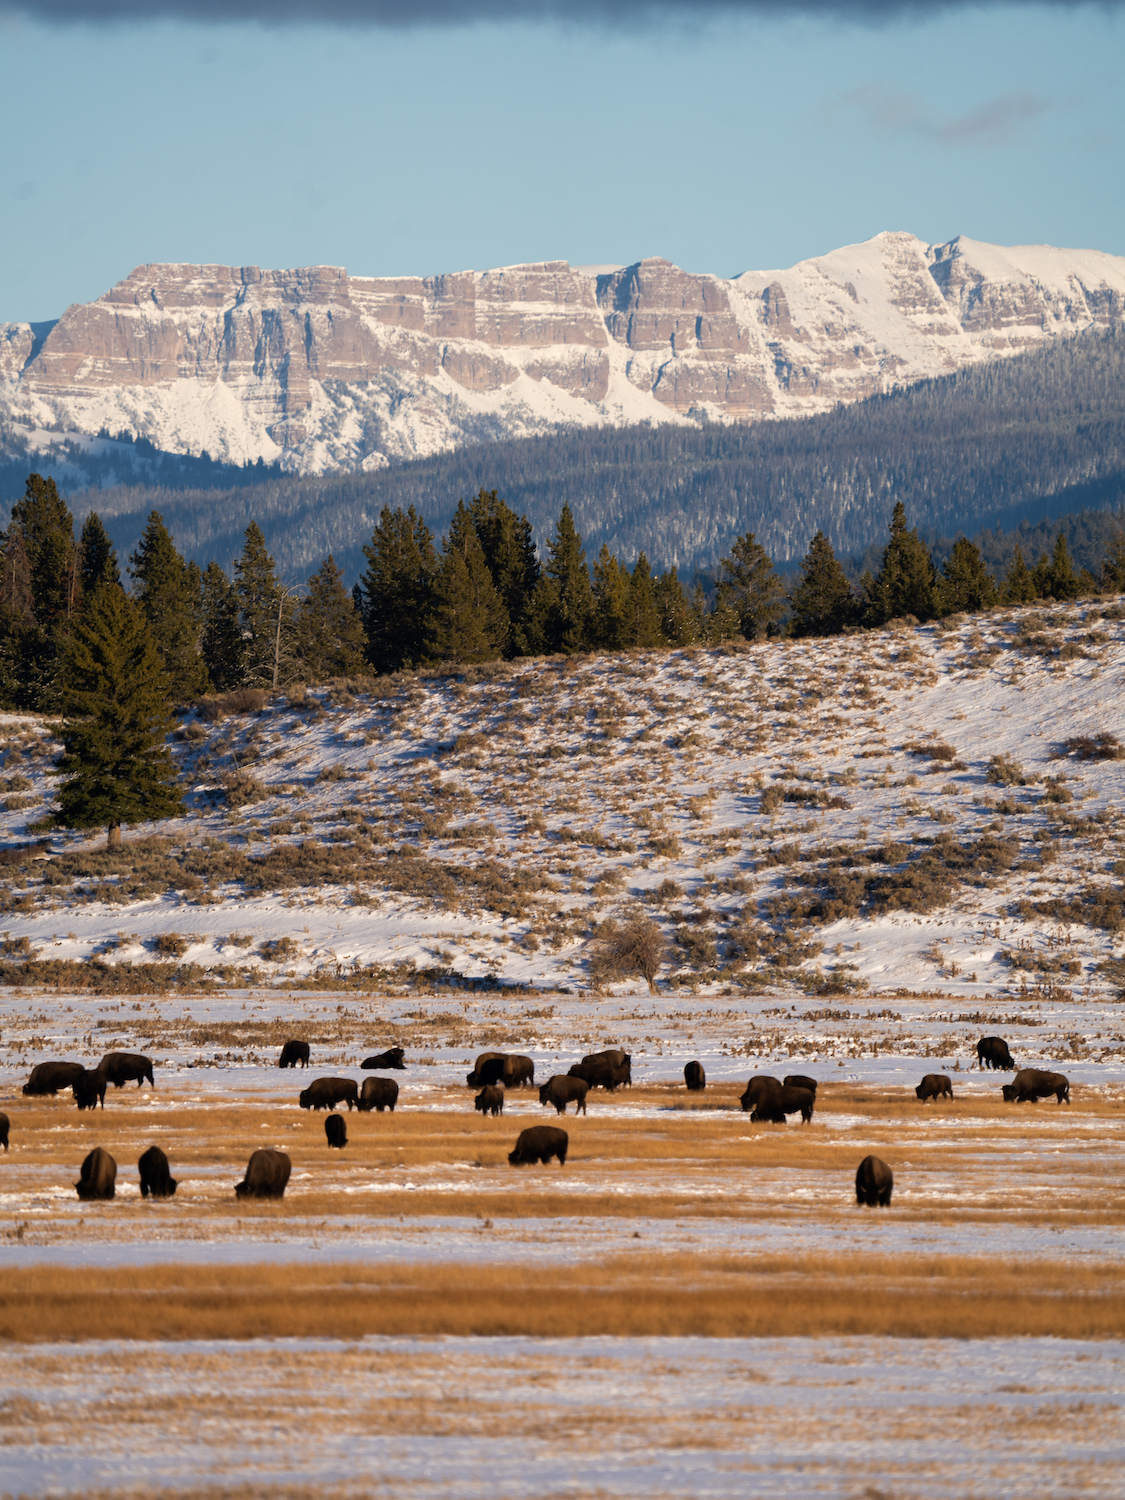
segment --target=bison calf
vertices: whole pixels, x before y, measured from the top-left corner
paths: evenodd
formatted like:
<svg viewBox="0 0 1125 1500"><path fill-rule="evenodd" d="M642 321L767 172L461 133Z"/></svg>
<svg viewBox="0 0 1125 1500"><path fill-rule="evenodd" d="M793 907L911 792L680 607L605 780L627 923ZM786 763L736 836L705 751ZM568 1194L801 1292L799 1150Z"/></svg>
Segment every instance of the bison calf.
<svg viewBox="0 0 1125 1500"><path fill-rule="evenodd" d="M236 1197L282 1198L291 1172L291 1159L285 1152L275 1149L261 1148L254 1151L250 1157L244 1180L235 1186Z"/></svg>
<svg viewBox="0 0 1125 1500"><path fill-rule="evenodd" d="M2 1144L6 1153L9 1148L9 1134L10 1124L9 1117L4 1113L0 1113L0 1144Z"/></svg>
<svg viewBox="0 0 1125 1500"><path fill-rule="evenodd" d="M1007 1044L1003 1039L994 1036L981 1038L978 1042L976 1049L980 1069L1014 1070L1015 1066Z"/></svg>
<svg viewBox="0 0 1125 1500"><path fill-rule="evenodd" d="M552 1104L560 1115L565 1113L567 1104L573 1101L576 1107L576 1116L579 1112L587 1114L586 1100L589 1086L584 1079L568 1075L554 1075L539 1089L539 1100L541 1105Z"/></svg>
<svg viewBox="0 0 1125 1500"><path fill-rule="evenodd" d="M171 1177L168 1160L163 1150L156 1146L150 1146L139 1159L138 1168L140 1179L141 1197L166 1198L174 1196L179 1182Z"/></svg>
<svg viewBox="0 0 1125 1500"><path fill-rule="evenodd" d="M361 1070L405 1070L404 1048L392 1048L380 1054L368 1057L360 1064Z"/></svg>
<svg viewBox="0 0 1125 1500"><path fill-rule="evenodd" d="M862 1206L890 1206L893 1187L893 1173L889 1166L876 1156L868 1155L859 1165L856 1175L856 1189L857 1203Z"/></svg>
<svg viewBox="0 0 1125 1500"><path fill-rule="evenodd" d="M334 1109L337 1104L346 1102L350 1111L358 1102L358 1087L355 1080L336 1077L329 1077L315 1080L299 1094L298 1102L301 1109Z"/></svg>
<svg viewBox="0 0 1125 1500"><path fill-rule="evenodd" d="M393 1113L399 1096L399 1084L394 1080L379 1078L370 1078L364 1081L358 1102L358 1108L366 1113L374 1109L377 1113L388 1109Z"/></svg>
<svg viewBox="0 0 1125 1500"><path fill-rule="evenodd" d="M699 1061L692 1061L684 1066L684 1077L686 1086L689 1091L701 1091L705 1089L706 1083L705 1070Z"/></svg>
<svg viewBox="0 0 1125 1500"><path fill-rule="evenodd" d="M115 1196L116 1162L112 1156L101 1147L95 1147L83 1161L80 1171L80 1181L74 1185L81 1201L99 1200L112 1200Z"/></svg>
<svg viewBox="0 0 1125 1500"><path fill-rule="evenodd" d="M536 1126L521 1131L514 1150L508 1155L510 1165L519 1165L539 1163L546 1165L556 1155L561 1166L565 1164L568 1148L568 1136L566 1131L556 1127Z"/></svg>
<svg viewBox="0 0 1125 1500"><path fill-rule="evenodd" d="M299 1064L303 1069L309 1065L310 1057L310 1047L308 1042L300 1039L289 1039L284 1043L277 1066L281 1069L296 1068Z"/></svg>
<svg viewBox="0 0 1125 1500"><path fill-rule="evenodd" d="M99 1102L104 1110L104 1101L107 1085L106 1075L97 1069L85 1070L72 1083L72 1089L78 1110L95 1109Z"/></svg>
<svg viewBox="0 0 1125 1500"><path fill-rule="evenodd" d="M916 1096L920 1102L927 1102L932 1099L942 1097L947 1097L952 1100L953 1094L951 1080L947 1075L927 1074L916 1088Z"/></svg>
<svg viewBox="0 0 1125 1500"><path fill-rule="evenodd" d="M490 1114L494 1117L502 1114L504 1106L505 1094L503 1088L495 1086L487 1086L474 1098L474 1109L484 1114Z"/></svg>
<svg viewBox="0 0 1125 1500"><path fill-rule="evenodd" d="M136 1081L139 1088L146 1079L154 1088L153 1064L147 1056L120 1052L110 1052L105 1055L98 1064L98 1069L115 1088L120 1088L130 1081Z"/></svg>
<svg viewBox="0 0 1125 1500"><path fill-rule="evenodd" d="M333 1112L327 1115L325 1121L325 1131L328 1147L340 1149L344 1148L347 1143L346 1123L343 1117Z"/></svg>

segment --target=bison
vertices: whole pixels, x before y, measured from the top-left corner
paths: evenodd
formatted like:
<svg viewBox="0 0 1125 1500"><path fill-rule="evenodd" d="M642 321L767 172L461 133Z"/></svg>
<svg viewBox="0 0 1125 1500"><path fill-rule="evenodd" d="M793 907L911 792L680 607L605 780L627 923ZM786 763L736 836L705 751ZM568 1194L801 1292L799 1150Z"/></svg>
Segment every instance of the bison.
<svg viewBox="0 0 1125 1500"><path fill-rule="evenodd" d="M299 1064L303 1069L309 1065L310 1057L310 1047L308 1042L300 1039L289 1039L284 1044L280 1054L278 1065L280 1069L296 1068Z"/></svg>
<svg viewBox="0 0 1125 1500"><path fill-rule="evenodd" d="M505 1054L495 1051L486 1051L478 1056L472 1070L467 1076L467 1084L472 1087L483 1087L487 1080L482 1076L482 1069L484 1065L494 1059L502 1059Z"/></svg>
<svg viewBox="0 0 1125 1500"><path fill-rule="evenodd" d="M783 1087L779 1079L770 1075L754 1075L749 1080L746 1089L740 1098L742 1112L750 1112L763 1093Z"/></svg>
<svg viewBox="0 0 1125 1500"><path fill-rule="evenodd" d="M98 1064L98 1071L104 1073L107 1079L116 1088L122 1088L127 1082L135 1080L139 1088L146 1079L154 1088L153 1064L148 1057L138 1054L111 1052L105 1055Z"/></svg>
<svg viewBox="0 0 1125 1500"><path fill-rule="evenodd" d="M73 1094L79 1111L96 1108L99 1103L103 1109L107 1083L106 1075L98 1069L88 1070L84 1069L75 1079L72 1085Z"/></svg>
<svg viewBox="0 0 1125 1500"><path fill-rule="evenodd" d="M890 1206L893 1187L893 1173L889 1166L876 1156L870 1155L863 1159L856 1172L856 1193L858 1206Z"/></svg>
<svg viewBox="0 0 1125 1500"><path fill-rule="evenodd" d="M794 1087L807 1089L815 1098L817 1090L817 1080L805 1075L786 1075L783 1080L783 1087Z"/></svg>
<svg viewBox="0 0 1125 1500"><path fill-rule="evenodd" d="M552 1076L539 1090L539 1100L541 1105L552 1104L559 1115L565 1114L567 1103L574 1101L576 1108L576 1116L579 1112L587 1114L586 1100L589 1086L585 1080L568 1074Z"/></svg>
<svg viewBox="0 0 1125 1500"><path fill-rule="evenodd" d="M139 1157L138 1166L141 1197L166 1198L174 1196L179 1182L171 1177L168 1160L163 1150L156 1146L151 1146Z"/></svg>
<svg viewBox="0 0 1125 1500"><path fill-rule="evenodd" d="M362 1070L405 1070L406 1066L403 1047L396 1047L379 1054L364 1059L360 1066Z"/></svg>
<svg viewBox="0 0 1125 1500"><path fill-rule="evenodd" d="M9 1148L9 1136L10 1124L9 1117L4 1113L0 1113L0 1144L2 1144L6 1153Z"/></svg>
<svg viewBox="0 0 1125 1500"><path fill-rule="evenodd" d="M631 1087L631 1055L618 1047L587 1055L581 1060L582 1065L610 1070L614 1080L611 1089L623 1084Z"/></svg>
<svg viewBox="0 0 1125 1500"><path fill-rule="evenodd" d="M80 1180L75 1185L79 1199L83 1201L98 1200L112 1200L115 1196L116 1162L112 1156L101 1147L95 1147L84 1159L80 1172Z"/></svg>
<svg viewBox="0 0 1125 1500"><path fill-rule="evenodd" d="M684 1066L684 1077L686 1086L689 1091L701 1091L705 1089L706 1085L705 1071L701 1063L693 1060Z"/></svg>
<svg viewBox="0 0 1125 1500"><path fill-rule="evenodd" d="M947 1075L927 1074L916 1088L916 1097L922 1102L945 1096L952 1100L954 1096L952 1088L951 1080Z"/></svg>
<svg viewBox="0 0 1125 1500"><path fill-rule="evenodd" d="M803 1123L811 1123L816 1098L808 1089L782 1086L774 1089L766 1089L759 1095L751 1114L751 1122L784 1124L788 1114L800 1112Z"/></svg>
<svg viewBox="0 0 1125 1500"><path fill-rule="evenodd" d="M377 1077L364 1080L357 1107L366 1113L373 1109L379 1113L388 1108L393 1114L399 1095L399 1084L394 1080Z"/></svg>
<svg viewBox="0 0 1125 1500"><path fill-rule="evenodd" d="M479 1063L475 1071L480 1085L485 1087L501 1084L507 1088L521 1087L525 1084L534 1086L534 1062L530 1057L516 1054L497 1054Z"/></svg>
<svg viewBox="0 0 1125 1500"><path fill-rule="evenodd" d="M354 1080L336 1077L328 1077L315 1080L299 1094L298 1102L301 1109L334 1109L337 1104L346 1102L350 1111L358 1102L358 1086Z"/></svg>
<svg viewBox="0 0 1125 1500"><path fill-rule="evenodd" d="M291 1159L284 1151L268 1148L261 1148L254 1151L250 1157L244 1180L235 1186L236 1197L282 1198L291 1172Z"/></svg>
<svg viewBox="0 0 1125 1500"><path fill-rule="evenodd" d="M55 1095L62 1090L72 1087L75 1079L86 1071L84 1064L59 1061L48 1061L35 1066L22 1090L25 1096Z"/></svg>
<svg viewBox="0 0 1125 1500"><path fill-rule="evenodd" d="M622 1084L631 1084L631 1068L626 1064L619 1064L603 1059L589 1059L568 1068L568 1076L585 1082L588 1087L601 1087L612 1093Z"/></svg>
<svg viewBox="0 0 1125 1500"><path fill-rule="evenodd" d="M347 1143L346 1125L343 1117L331 1111L325 1118L325 1131L328 1148L344 1149Z"/></svg>
<svg viewBox="0 0 1125 1500"><path fill-rule="evenodd" d="M518 1137L515 1148L508 1156L510 1165L519 1165L540 1163L546 1165L555 1156L561 1166L565 1164L568 1148L568 1136L566 1130L549 1126L537 1126L524 1129Z"/></svg>
<svg viewBox="0 0 1125 1500"><path fill-rule="evenodd" d="M1054 1094L1058 1105L1064 1102L1070 1103L1068 1079L1060 1073L1035 1069L1022 1069L1017 1072L1012 1084L1003 1088L1003 1094L1006 1102L1034 1102Z"/></svg>
<svg viewBox="0 0 1125 1500"><path fill-rule="evenodd" d="M1001 1037L982 1037L978 1042L976 1049L979 1067L1000 1070L1014 1070L1015 1065L1006 1042Z"/></svg>
<svg viewBox="0 0 1125 1500"><path fill-rule="evenodd" d="M484 1114L490 1114L494 1117L502 1114L504 1105L505 1094L503 1088L495 1086L487 1086L474 1098L474 1109Z"/></svg>

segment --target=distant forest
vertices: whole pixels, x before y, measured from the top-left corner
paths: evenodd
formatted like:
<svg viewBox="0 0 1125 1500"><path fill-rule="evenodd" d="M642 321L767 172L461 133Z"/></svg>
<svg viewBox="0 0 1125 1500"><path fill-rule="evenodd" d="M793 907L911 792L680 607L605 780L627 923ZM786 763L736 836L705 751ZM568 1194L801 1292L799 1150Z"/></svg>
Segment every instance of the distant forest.
<svg viewBox="0 0 1125 1500"><path fill-rule="evenodd" d="M885 544L888 519L899 501L940 560L958 533L977 535L987 563L1001 574L1018 541L1029 558L1050 547L1062 516L1076 562L1093 567L1106 548L1097 514L1125 504L1125 330L1083 336L808 418L752 425L583 430L475 447L370 474L296 478L242 471L237 484L219 489L125 486L73 497L78 514L96 507L119 550L133 547L151 510L158 509L188 558L232 565L251 519L260 525L283 578L298 583L332 552L344 576L354 580L364 569L363 551L384 508L413 507L437 532L446 529L459 500L490 489L531 522L541 552L566 503L592 560L603 544L626 561L644 551L655 569L675 568L683 579L710 575L734 538L751 531L781 568L795 568L819 527L856 577Z"/></svg>

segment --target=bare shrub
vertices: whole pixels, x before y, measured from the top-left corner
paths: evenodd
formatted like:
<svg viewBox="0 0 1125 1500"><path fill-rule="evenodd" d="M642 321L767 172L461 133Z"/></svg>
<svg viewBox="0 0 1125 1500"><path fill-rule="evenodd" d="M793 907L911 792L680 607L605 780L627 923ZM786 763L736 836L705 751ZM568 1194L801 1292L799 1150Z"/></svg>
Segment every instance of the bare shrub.
<svg viewBox="0 0 1125 1500"><path fill-rule="evenodd" d="M195 706L200 718L209 723L219 721L229 716L260 712L265 706L268 697L265 689L244 687L219 695L209 695L199 700Z"/></svg>
<svg viewBox="0 0 1125 1500"><path fill-rule="evenodd" d="M1125 748L1114 733L1106 731L1100 731L1093 735L1083 735L1069 738L1064 742L1067 752L1080 760L1093 761L1125 759Z"/></svg>
<svg viewBox="0 0 1125 1500"><path fill-rule="evenodd" d="M1008 754L1000 754L991 757L986 774L986 781L991 784L1006 786L1027 784L1027 778L1021 764Z"/></svg>
<svg viewBox="0 0 1125 1500"><path fill-rule="evenodd" d="M227 805L232 808L237 808L262 801L269 797L270 793L261 780L242 770L223 774L221 781Z"/></svg>
<svg viewBox="0 0 1125 1500"><path fill-rule="evenodd" d="M656 976L665 957L667 946L666 939L658 926L646 917L635 917L621 925L611 922L605 924L591 942L590 976L601 982L611 982L634 974L646 979L650 994L657 994Z"/></svg>
<svg viewBox="0 0 1125 1500"><path fill-rule="evenodd" d="M154 937L151 944L152 951L164 957L180 958L188 951L189 943L187 939L176 933L166 933Z"/></svg>
<svg viewBox="0 0 1125 1500"><path fill-rule="evenodd" d="M263 942L259 950L261 957L268 962L281 962L288 958L298 955L300 950L297 942L289 936Z"/></svg>

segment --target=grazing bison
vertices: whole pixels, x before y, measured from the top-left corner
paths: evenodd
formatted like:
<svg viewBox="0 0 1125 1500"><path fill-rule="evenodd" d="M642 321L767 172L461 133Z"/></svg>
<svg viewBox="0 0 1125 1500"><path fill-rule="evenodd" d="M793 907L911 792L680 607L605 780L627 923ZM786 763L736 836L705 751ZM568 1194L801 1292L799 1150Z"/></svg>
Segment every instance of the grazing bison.
<svg viewBox="0 0 1125 1500"><path fill-rule="evenodd" d="M115 1197L116 1162L112 1156L101 1147L95 1147L87 1156L82 1164L79 1181L75 1186L80 1200L109 1200Z"/></svg>
<svg viewBox="0 0 1125 1500"><path fill-rule="evenodd" d="M168 1160L163 1150L156 1146L151 1146L139 1157L138 1166L140 1181L141 1197L166 1198L174 1196L179 1182L171 1177Z"/></svg>
<svg viewBox="0 0 1125 1500"><path fill-rule="evenodd" d="M773 1089L767 1089L760 1094L751 1113L751 1122L784 1124L787 1115L800 1112L803 1123L811 1123L816 1098L808 1089L783 1086Z"/></svg>
<svg viewBox="0 0 1125 1500"><path fill-rule="evenodd" d="M817 1090L817 1080L805 1075L786 1075L783 1080L783 1087L794 1087L807 1089L815 1098Z"/></svg>
<svg viewBox="0 0 1125 1500"><path fill-rule="evenodd" d="M83 1064L58 1061L48 1061L35 1066L22 1090L23 1094L27 1096L55 1095L61 1091L72 1087L75 1079L86 1071Z"/></svg>
<svg viewBox="0 0 1125 1500"><path fill-rule="evenodd" d="M705 1070L699 1061L692 1061L685 1065L684 1070L685 1085L689 1091L701 1091L705 1089L706 1083Z"/></svg>
<svg viewBox="0 0 1125 1500"><path fill-rule="evenodd" d="M568 1077L584 1081L590 1087L601 1087L612 1093L623 1084L631 1085L631 1069L629 1064L621 1064L603 1058L594 1060L587 1059L568 1068Z"/></svg>
<svg viewBox="0 0 1125 1500"><path fill-rule="evenodd" d="M347 1143L346 1125L343 1117L330 1111L325 1120L325 1131L328 1147L341 1149L345 1147Z"/></svg>
<svg viewBox="0 0 1125 1500"><path fill-rule="evenodd" d="M495 1059L502 1059L505 1054L495 1051L486 1051L478 1056L472 1070L467 1076L467 1084L472 1087L483 1087L488 1080L483 1076L482 1071L485 1064Z"/></svg>
<svg viewBox="0 0 1125 1500"><path fill-rule="evenodd" d="M285 1152L276 1149L262 1148L254 1151L250 1157L244 1180L235 1186L236 1197L282 1198L291 1172L291 1159Z"/></svg>
<svg viewBox="0 0 1125 1500"><path fill-rule="evenodd" d="M98 1064L98 1071L104 1073L109 1082L117 1088L123 1087L127 1082L135 1080L139 1088L146 1079L154 1088L153 1064L148 1057L138 1054L111 1052L105 1055Z"/></svg>
<svg viewBox="0 0 1125 1500"><path fill-rule="evenodd" d="M336 1077L328 1077L315 1080L299 1094L298 1104L303 1109L334 1109L337 1104L346 1102L350 1111L358 1102L358 1086L354 1080Z"/></svg>
<svg viewBox="0 0 1125 1500"><path fill-rule="evenodd" d="M982 1070L986 1068L998 1070L1014 1070L1015 1066L1006 1042L998 1037L984 1037L978 1041L976 1049L979 1065Z"/></svg>
<svg viewBox="0 0 1125 1500"><path fill-rule="evenodd" d="M104 1110L104 1101L107 1085L106 1075L98 1069L85 1070L75 1079L72 1085L73 1094L79 1111L96 1108L99 1102Z"/></svg>
<svg viewBox="0 0 1125 1500"><path fill-rule="evenodd" d="M373 1109L379 1113L388 1108L393 1114L399 1095L399 1084L394 1080L379 1078L371 1078L364 1080L357 1107L366 1113Z"/></svg>
<svg viewBox="0 0 1125 1500"><path fill-rule="evenodd" d="M586 1055L581 1061L582 1065L609 1071L614 1080L611 1086L611 1090L622 1084L631 1087L631 1055L622 1049L616 1048Z"/></svg>
<svg viewBox="0 0 1125 1500"><path fill-rule="evenodd" d="M559 1115L564 1114L568 1103L572 1101L576 1104L576 1113L587 1113L586 1100L589 1086L585 1079L573 1076L573 1072L565 1076L555 1075L539 1088L539 1100L541 1105L552 1104Z"/></svg>
<svg viewBox="0 0 1125 1500"><path fill-rule="evenodd" d="M503 1088L495 1086L487 1086L474 1098L474 1109L484 1114L490 1114L494 1117L502 1114L504 1105L505 1094Z"/></svg>
<svg viewBox="0 0 1125 1500"><path fill-rule="evenodd" d="M763 1093L782 1087L781 1081L771 1075L754 1075L748 1082L746 1089L740 1098L741 1109L744 1113L751 1111Z"/></svg>
<svg viewBox="0 0 1125 1500"><path fill-rule="evenodd" d="M863 1159L856 1172L856 1189L857 1203L861 1206L890 1206L893 1187L893 1173L889 1166L876 1156L870 1155Z"/></svg>
<svg viewBox="0 0 1125 1500"><path fill-rule="evenodd" d="M568 1136L566 1131L556 1127L546 1126L535 1126L521 1131L514 1150L508 1156L510 1165L519 1165L539 1163L548 1164L552 1157L557 1156L560 1166L565 1164L568 1148Z"/></svg>
<svg viewBox="0 0 1125 1500"><path fill-rule="evenodd" d="M308 1042L300 1039L289 1039L284 1043L277 1066L281 1069L296 1068L299 1064L303 1069L309 1065L310 1057L310 1047Z"/></svg>
<svg viewBox="0 0 1125 1500"><path fill-rule="evenodd" d="M390 1049L380 1054L366 1058L359 1066L364 1070L405 1070L406 1066L404 1055L404 1049L399 1047Z"/></svg>
<svg viewBox="0 0 1125 1500"><path fill-rule="evenodd" d="M525 1084L534 1086L534 1062L530 1057L516 1054L497 1054L478 1063L476 1074L480 1086L491 1086L502 1083L506 1088L521 1087Z"/></svg>
<svg viewBox="0 0 1125 1500"><path fill-rule="evenodd" d="M947 1075L927 1074L916 1088L916 1097L922 1102L945 1096L952 1100L954 1096L951 1081Z"/></svg>
<svg viewBox="0 0 1125 1500"><path fill-rule="evenodd" d="M4 1113L0 1113L0 1144L2 1144L6 1153L9 1148L9 1134L10 1124L9 1117Z"/></svg>
<svg viewBox="0 0 1125 1500"><path fill-rule="evenodd" d="M1057 1103L1070 1102L1068 1079L1060 1073L1035 1069L1022 1069L1017 1072L1012 1084L1003 1088L1003 1096L1007 1102L1036 1102L1040 1099L1055 1094Z"/></svg>

